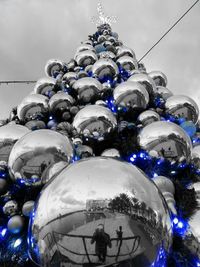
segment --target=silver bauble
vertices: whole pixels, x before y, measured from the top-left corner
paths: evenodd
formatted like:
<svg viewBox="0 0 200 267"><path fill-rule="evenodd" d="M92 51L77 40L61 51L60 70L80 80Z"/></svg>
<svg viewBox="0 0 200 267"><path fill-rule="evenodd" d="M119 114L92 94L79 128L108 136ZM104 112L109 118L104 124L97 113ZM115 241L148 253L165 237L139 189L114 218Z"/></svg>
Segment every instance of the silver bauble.
<svg viewBox="0 0 200 267"><path fill-rule="evenodd" d="M191 164L193 165L198 172L197 178L198 176L200 181L200 174L199 176L200 170L200 145L198 145L196 146L192 149L192 151Z"/></svg>
<svg viewBox="0 0 200 267"><path fill-rule="evenodd" d="M175 95L173 96L172 96L166 100L165 105L166 113L176 117L177 118L184 118L188 121L192 121L195 125L197 123L199 114L199 110L198 106L195 101L191 98L187 96L181 95Z"/></svg>
<svg viewBox="0 0 200 267"><path fill-rule="evenodd" d="M66 72L68 73L64 74L62 78L63 80L64 81L68 83L70 83L72 81L77 79L77 73L73 72Z"/></svg>
<svg viewBox="0 0 200 267"><path fill-rule="evenodd" d="M120 158L120 154L118 150L114 148L110 148L105 150L104 150L101 155L101 156L108 157Z"/></svg>
<svg viewBox="0 0 200 267"><path fill-rule="evenodd" d="M119 58L118 57L117 63L120 64L120 65L122 69L127 71L131 71L135 69L138 69L138 65L136 60L132 57L128 56L123 56Z"/></svg>
<svg viewBox="0 0 200 267"><path fill-rule="evenodd" d="M117 64L112 60L109 58L103 58L96 61L92 68L92 72L95 78L103 79L109 77L114 78L119 72Z"/></svg>
<svg viewBox="0 0 200 267"><path fill-rule="evenodd" d="M48 77L44 77L46 78L42 78L38 80L34 87L34 93L36 94L40 94L44 95L48 92L53 90L56 83L56 80L52 78Z"/></svg>
<svg viewBox="0 0 200 267"><path fill-rule="evenodd" d="M33 121L28 121L25 125L29 130L33 130L44 129L46 128L46 123L45 125L44 121L38 120L31 120Z"/></svg>
<svg viewBox="0 0 200 267"><path fill-rule="evenodd" d="M17 234L21 232L24 226L24 220L22 216L18 215L13 215L15 216L12 216L9 220L7 224L7 227L10 232L14 234Z"/></svg>
<svg viewBox="0 0 200 267"><path fill-rule="evenodd" d="M139 267L143 266L147 262L149 267L156 259L161 248L169 251L172 241L171 221L167 205L162 195L154 183L147 178L144 173L135 166L112 158L98 157L88 159L82 160L70 165L66 168L54 179L49 183L43 191L37 203L35 213L30 226L30 237L29 241L30 253L32 259L42 266L53 266L54 263L61 265L62 263L66 266L106 266L119 263ZM119 235L120 228L122 233Z"/></svg>
<svg viewBox="0 0 200 267"><path fill-rule="evenodd" d="M58 93L51 97L50 101L49 99L49 104L50 112L54 113L58 110L64 111L64 110L68 109L72 106L75 101L72 96L67 93L63 92L58 92Z"/></svg>
<svg viewBox="0 0 200 267"><path fill-rule="evenodd" d="M53 164L48 167L45 171L42 176L42 184L46 184L47 183L53 178L61 172L69 163L68 163L65 161L60 161L58 162Z"/></svg>
<svg viewBox="0 0 200 267"><path fill-rule="evenodd" d="M89 77L85 77L85 78L80 79L76 81L73 85L73 88L77 91L79 99L82 100L87 103L88 102L90 102L93 97L99 95L103 89L102 84L97 80L93 78Z"/></svg>
<svg viewBox="0 0 200 267"><path fill-rule="evenodd" d="M13 123L10 123L0 127L0 161L8 161L8 158L12 149L12 148L14 145L21 137L30 132L30 130L25 127L24 126Z"/></svg>
<svg viewBox="0 0 200 267"><path fill-rule="evenodd" d="M184 161L190 162L192 145L191 141L189 137L183 129L174 123L163 121L157 121L159 122L154 122L148 125L142 129L138 137L138 141L141 148L147 151L147 152L156 151L155 155L159 157L163 157L171 162L178 162L180 163Z"/></svg>
<svg viewBox="0 0 200 267"><path fill-rule="evenodd" d="M157 86L161 86L166 87L167 83L167 78L165 74L160 71L153 71L147 74L154 80L154 81L156 85Z"/></svg>
<svg viewBox="0 0 200 267"><path fill-rule="evenodd" d="M170 97L174 95L173 94L168 88L161 86L157 86L156 90L155 95L156 96L163 98L165 100L166 100Z"/></svg>
<svg viewBox="0 0 200 267"><path fill-rule="evenodd" d="M86 67L88 65L94 64L98 59L97 55L95 54L96 53L90 50L86 50L86 51L79 52L76 56L75 59L78 65L82 67Z"/></svg>
<svg viewBox="0 0 200 267"><path fill-rule="evenodd" d="M52 59L48 60L45 66L45 72L47 76L51 77L53 76L55 71L56 71L60 72L63 68L64 65L63 62L57 59Z"/></svg>
<svg viewBox="0 0 200 267"><path fill-rule="evenodd" d="M40 94L33 94L29 95L22 100L21 104L18 105L17 110L17 114L20 120L25 121L33 120L34 119L38 118L38 116L46 116L46 115L48 112L48 98Z"/></svg>
<svg viewBox="0 0 200 267"><path fill-rule="evenodd" d="M6 180L2 178L0 178L0 196L6 193L7 188L8 186L8 184Z"/></svg>
<svg viewBox="0 0 200 267"><path fill-rule="evenodd" d="M117 125L117 121L115 117L111 111L107 108L99 105L90 105L86 106L77 113L75 117L73 122L73 126L79 133L83 133L83 134L87 133L88 136L93 137L98 139L98 137L104 137L104 135L108 133L114 129Z"/></svg>
<svg viewBox="0 0 200 267"><path fill-rule="evenodd" d="M143 85L135 82L129 81L119 84L116 88L115 87L113 94L114 100L117 106L122 107L140 108L145 109L149 101L149 95L147 91Z"/></svg>
<svg viewBox="0 0 200 267"><path fill-rule="evenodd" d="M22 211L23 215L29 217L34 209L34 207L35 201L29 200L31 201L28 201L23 204Z"/></svg>
<svg viewBox="0 0 200 267"><path fill-rule="evenodd" d="M69 162L72 158L73 154L73 149L71 144L68 138L55 131L44 129L46 130L39 130L29 133L20 139L14 146L10 154L8 165L10 174L13 180L17 180L20 179L23 183L33 185L41 184L41 177L47 167L54 163L61 161ZM37 179L33 179L37 177Z"/></svg>
<svg viewBox="0 0 200 267"><path fill-rule="evenodd" d="M147 110L143 112L138 116L137 121L141 124L143 125L141 126L145 126L152 123L152 122L159 121L160 121L160 115L156 112L152 110Z"/></svg>
<svg viewBox="0 0 200 267"><path fill-rule="evenodd" d="M94 52L95 51L94 47L90 44L83 44L77 48L76 53L77 54L84 51L88 51L89 50Z"/></svg>
<svg viewBox="0 0 200 267"><path fill-rule="evenodd" d="M115 59L115 54L113 52L109 51L102 51L104 52L100 52L98 55L100 59L103 58L109 58L113 60Z"/></svg>
<svg viewBox="0 0 200 267"><path fill-rule="evenodd" d="M136 59L136 57L134 51L132 49L125 46L118 46L117 49L117 58L119 58L123 56L129 56L135 59Z"/></svg>
<svg viewBox="0 0 200 267"><path fill-rule="evenodd" d="M93 156L93 149L90 147L89 146L80 144L80 145L77 146L76 151L77 156L81 158L89 157Z"/></svg>
<svg viewBox="0 0 200 267"><path fill-rule="evenodd" d="M77 79L82 79L80 78L88 77L88 73L86 71L82 70L80 71L79 71L77 75ZM91 66L90 64L89 66Z"/></svg>
<svg viewBox="0 0 200 267"><path fill-rule="evenodd" d="M8 216L12 216L16 214L18 210L18 204L15 200L11 200L7 202L6 202L4 206L3 205L3 210L4 214Z"/></svg>
<svg viewBox="0 0 200 267"><path fill-rule="evenodd" d="M132 81L140 83L145 87L149 94L149 95L153 95L156 91L156 85L154 81L151 77L144 73L139 73L141 74L136 74L131 76L128 80L128 81Z"/></svg>

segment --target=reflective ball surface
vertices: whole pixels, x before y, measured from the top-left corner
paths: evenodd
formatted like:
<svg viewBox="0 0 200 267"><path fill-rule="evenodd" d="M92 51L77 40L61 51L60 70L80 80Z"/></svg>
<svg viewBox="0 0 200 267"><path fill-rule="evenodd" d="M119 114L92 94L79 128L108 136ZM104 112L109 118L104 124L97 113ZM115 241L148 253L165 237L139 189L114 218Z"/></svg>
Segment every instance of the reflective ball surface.
<svg viewBox="0 0 200 267"><path fill-rule="evenodd" d="M162 157L172 162L177 162L179 163L184 161L189 162L191 157L192 144L190 139L183 129L174 123L163 121L157 121L159 122L154 122L148 125L142 129L138 137L138 141L141 148L151 153L153 151L158 152L154 154L158 157Z"/></svg>
<svg viewBox="0 0 200 267"><path fill-rule="evenodd" d="M155 95L156 96L163 98L165 100L166 100L170 97L174 95L173 94L168 88L161 86L157 86L156 90Z"/></svg>
<svg viewBox="0 0 200 267"><path fill-rule="evenodd" d="M8 186L8 184L6 180L2 178L0 178L0 196L6 193L7 188Z"/></svg>
<svg viewBox="0 0 200 267"><path fill-rule="evenodd" d="M137 62L133 57L127 56L123 56L119 58L118 58L117 62L121 67L122 69L127 71L131 71L138 68L138 66Z"/></svg>
<svg viewBox="0 0 200 267"><path fill-rule="evenodd" d="M120 158L120 154L118 150L114 148L109 148L111 149L107 149L102 152L101 156L108 157Z"/></svg>
<svg viewBox="0 0 200 267"><path fill-rule="evenodd" d="M25 125L28 129L34 131L32 130L45 129L46 127L46 123L45 125L44 121L38 120L31 120L33 121L28 121Z"/></svg>
<svg viewBox="0 0 200 267"><path fill-rule="evenodd" d="M12 148L16 142L17 141L26 134L30 132L30 130L24 126L13 123L10 123L0 127L0 161L8 161L8 158L12 149Z"/></svg>
<svg viewBox="0 0 200 267"><path fill-rule="evenodd" d="M82 67L85 67L89 65L93 64L97 61L98 57L97 57L96 53L90 50L87 50L80 52L76 55L75 59L78 65Z"/></svg>
<svg viewBox="0 0 200 267"><path fill-rule="evenodd" d="M79 133L86 134L91 137L97 138L98 140L98 137L104 137L104 135L109 133L111 131L117 126L117 122L115 117L111 111L107 108L99 105L90 105L86 106L77 113L75 117L73 122L73 126Z"/></svg>
<svg viewBox="0 0 200 267"><path fill-rule="evenodd" d="M47 76L52 77L53 77L55 72L57 71L58 72L62 71L63 67L63 62L57 59L52 59L48 60L45 66L45 72Z"/></svg>
<svg viewBox="0 0 200 267"><path fill-rule="evenodd" d="M167 99L165 105L166 113L171 115L177 118L185 118L187 121L191 121L196 124L198 120L199 113L199 109L198 106L195 101L191 98L187 96L181 95L174 95Z"/></svg>
<svg viewBox="0 0 200 267"><path fill-rule="evenodd" d="M94 52L95 50L95 48L90 44L83 44L77 48L76 53L77 54L81 52L89 50Z"/></svg>
<svg viewBox="0 0 200 267"><path fill-rule="evenodd" d="M17 108L17 114L20 120L25 121L42 118L46 116L48 112L48 98L40 94L31 94L24 98Z"/></svg>
<svg viewBox="0 0 200 267"><path fill-rule="evenodd" d="M103 58L96 61L92 68L92 72L94 76L95 77L100 79L101 80L112 78L114 78L119 72L117 64L112 60L108 58Z"/></svg>
<svg viewBox="0 0 200 267"><path fill-rule="evenodd" d="M97 80L93 78L89 77L85 77L85 78L80 79L76 81L73 85L73 88L77 91L79 99L85 101L83 102L89 103L93 97L98 96L101 92L103 89L103 87L101 83Z"/></svg>
<svg viewBox="0 0 200 267"><path fill-rule="evenodd" d="M200 145L195 146L192 150L192 153L191 162L198 174L197 176L199 177L199 181L200 179Z"/></svg>
<svg viewBox="0 0 200 267"><path fill-rule="evenodd" d="M131 76L128 80L129 81L137 82L141 84L145 87L149 94L149 95L153 95L156 91L156 85L154 81L151 77L144 73L139 73L141 74L136 74Z"/></svg>
<svg viewBox="0 0 200 267"><path fill-rule="evenodd" d="M34 87L34 93L36 94L38 94L47 95L45 94L53 90L56 83L56 80L52 78L48 77L44 77L46 78L42 78L38 80Z"/></svg>
<svg viewBox="0 0 200 267"><path fill-rule="evenodd" d="M22 208L22 212L24 216L29 217L31 214L34 208L35 201L29 200L31 201L28 201L24 203Z"/></svg>
<svg viewBox="0 0 200 267"><path fill-rule="evenodd" d="M152 122L159 121L160 121L160 115L156 112L151 110L147 110L143 112L138 116L138 117L137 121L144 126L145 126L152 123Z"/></svg>
<svg viewBox="0 0 200 267"><path fill-rule="evenodd" d="M66 161L60 161L58 162L53 164L48 167L45 171L42 176L42 184L46 184L48 182L54 177L60 173L68 164Z"/></svg>
<svg viewBox="0 0 200 267"><path fill-rule="evenodd" d="M15 200L11 200L7 202L6 202L4 206L3 205L3 210L4 214L8 216L12 216L16 214L18 210L18 205L16 201Z"/></svg>
<svg viewBox="0 0 200 267"><path fill-rule="evenodd" d="M62 80L68 83L70 83L72 81L77 79L77 73L73 72L67 72L67 73L63 75Z"/></svg>
<svg viewBox="0 0 200 267"><path fill-rule="evenodd" d="M172 242L171 223L168 208L160 192L153 182L148 179L143 172L136 167L128 163L111 158L98 157L81 160L71 165L66 168L44 188L36 206L35 214L30 225L30 252L32 259L42 266L49 266L58 265L65 261L65 266L111 266L114 264L119 264L138 267L145 266L150 266L158 256L160 249L164 249L168 252Z"/></svg>
<svg viewBox="0 0 200 267"><path fill-rule="evenodd" d="M154 81L156 85L157 86L161 86L166 87L167 83L167 78L165 74L160 71L153 71L147 74L154 80Z"/></svg>
<svg viewBox="0 0 200 267"><path fill-rule="evenodd" d="M140 108L145 109L149 101L149 95L147 91L143 85L142 84L130 81L128 81L120 84L115 88L113 94L114 100L116 105L120 107L124 107L129 108L129 107L134 108Z"/></svg>
<svg viewBox="0 0 200 267"><path fill-rule="evenodd" d="M114 58L115 60L115 54L113 52L109 51L106 51L99 53L99 57L100 59L103 58L109 58L113 60Z"/></svg>
<svg viewBox="0 0 200 267"><path fill-rule="evenodd" d="M31 132L26 135L19 140L14 146L10 154L8 165L9 167L10 174L13 180L18 180L26 184L30 185L34 185L41 184L41 178L44 172L48 166L55 163L60 161L64 161L68 162L72 159L73 153L73 149L71 144L68 138L54 131L44 129L46 130L39 130Z"/></svg>
<svg viewBox="0 0 200 267"><path fill-rule="evenodd" d="M51 112L54 113L59 110L60 111L69 110L71 106L72 106L75 101L72 96L64 92L59 92L53 96L49 101L49 107Z"/></svg>
<svg viewBox="0 0 200 267"><path fill-rule="evenodd" d="M22 216L18 215L13 215L15 216L12 216L9 220L7 224L7 227L10 232L14 234L17 234L21 232L24 226L24 220Z"/></svg>
<svg viewBox="0 0 200 267"><path fill-rule="evenodd" d="M129 56L135 59L136 59L136 57L134 51L132 49L125 46L118 46L117 49L117 57L119 58L123 56Z"/></svg>

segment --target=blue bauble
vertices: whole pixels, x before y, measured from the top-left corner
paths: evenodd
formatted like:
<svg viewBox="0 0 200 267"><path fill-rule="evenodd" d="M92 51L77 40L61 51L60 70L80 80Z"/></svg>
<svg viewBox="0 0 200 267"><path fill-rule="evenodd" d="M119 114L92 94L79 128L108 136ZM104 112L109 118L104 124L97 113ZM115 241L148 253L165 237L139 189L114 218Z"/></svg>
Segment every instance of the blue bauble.
<svg viewBox="0 0 200 267"><path fill-rule="evenodd" d="M196 128L195 124L191 121L185 121L180 124L181 128L185 130L185 131L190 137L194 136L196 132Z"/></svg>
<svg viewBox="0 0 200 267"><path fill-rule="evenodd" d="M57 125L56 121L52 119L53 120L51 120L47 123L47 127L50 129L57 126Z"/></svg>
<svg viewBox="0 0 200 267"><path fill-rule="evenodd" d="M96 53L100 53L107 50L106 49L102 44L101 44L99 44L95 46Z"/></svg>

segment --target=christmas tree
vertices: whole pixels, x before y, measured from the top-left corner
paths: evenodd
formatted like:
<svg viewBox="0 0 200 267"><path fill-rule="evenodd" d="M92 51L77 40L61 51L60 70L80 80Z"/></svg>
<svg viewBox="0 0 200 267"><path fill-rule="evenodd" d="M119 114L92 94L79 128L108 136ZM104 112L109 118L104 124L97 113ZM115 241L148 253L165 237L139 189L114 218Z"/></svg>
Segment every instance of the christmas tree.
<svg viewBox="0 0 200 267"><path fill-rule="evenodd" d="M99 17L93 19L97 24L97 31L79 46L73 59L66 63L60 60L49 60L45 66L46 77L37 81L33 92L25 98L11 113L9 119L1 122L0 133L0 266L161 266L200 266L198 237L193 226L199 215L198 204L198 184L200 172L200 127L198 122L199 110L197 105L189 96L175 95L167 88L167 78L161 71L147 72L144 64L137 60L134 51L126 46L118 38L118 34L112 31L111 23L116 19L105 15L100 4L98 5Z"/></svg>

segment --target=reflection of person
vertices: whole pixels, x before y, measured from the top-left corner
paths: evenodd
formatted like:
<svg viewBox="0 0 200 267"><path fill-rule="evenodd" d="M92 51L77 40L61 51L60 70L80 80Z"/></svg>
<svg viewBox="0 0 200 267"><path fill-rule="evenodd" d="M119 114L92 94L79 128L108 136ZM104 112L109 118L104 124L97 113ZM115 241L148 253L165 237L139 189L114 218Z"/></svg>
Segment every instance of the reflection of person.
<svg viewBox="0 0 200 267"><path fill-rule="evenodd" d="M119 226L119 230L116 230L117 237L117 241L116 245L117 247L119 242L120 242L120 246L121 246L123 233L122 228L122 226Z"/></svg>
<svg viewBox="0 0 200 267"><path fill-rule="evenodd" d="M107 253L107 246L112 247L110 237L108 234L104 232L104 226L101 224L99 224L97 229L95 231L92 238L91 243L92 245L95 241L95 252L97 255L100 261L105 262Z"/></svg>

